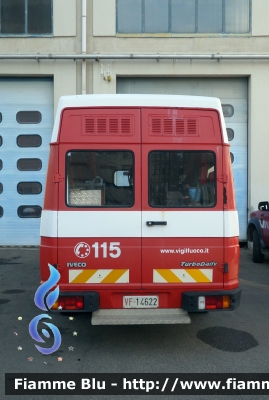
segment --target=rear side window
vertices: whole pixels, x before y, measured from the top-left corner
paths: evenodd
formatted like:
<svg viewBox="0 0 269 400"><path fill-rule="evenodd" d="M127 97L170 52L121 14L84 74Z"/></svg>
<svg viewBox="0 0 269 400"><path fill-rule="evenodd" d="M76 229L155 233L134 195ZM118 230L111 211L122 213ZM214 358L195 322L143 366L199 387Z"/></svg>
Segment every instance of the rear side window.
<svg viewBox="0 0 269 400"><path fill-rule="evenodd" d="M134 156L132 152L128 151L69 151L66 156L66 173L67 177L66 196L66 202L68 206L75 207L131 207L134 202L134 189L133 182Z"/></svg>
<svg viewBox="0 0 269 400"><path fill-rule="evenodd" d="M154 151L149 154L149 203L151 207L176 207L213 207L216 203L215 176L216 170L215 154L211 152L195 151Z"/></svg>

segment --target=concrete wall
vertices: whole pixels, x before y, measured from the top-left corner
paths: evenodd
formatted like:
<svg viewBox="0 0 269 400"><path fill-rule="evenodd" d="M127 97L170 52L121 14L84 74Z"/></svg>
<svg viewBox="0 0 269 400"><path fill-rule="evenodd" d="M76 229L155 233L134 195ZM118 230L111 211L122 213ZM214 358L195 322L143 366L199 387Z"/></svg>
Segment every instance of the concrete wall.
<svg viewBox="0 0 269 400"><path fill-rule="evenodd" d="M116 32L116 0L93 0L93 36L115 36Z"/></svg>
<svg viewBox="0 0 269 400"><path fill-rule="evenodd" d="M268 20L269 8L269 4L268 0L252 0L252 36L269 36L269 27Z"/></svg>
<svg viewBox="0 0 269 400"><path fill-rule="evenodd" d="M55 37L62 36L76 36L76 1L72 0L54 0L53 5L53 13L54 25L53 34Z"/></svg>

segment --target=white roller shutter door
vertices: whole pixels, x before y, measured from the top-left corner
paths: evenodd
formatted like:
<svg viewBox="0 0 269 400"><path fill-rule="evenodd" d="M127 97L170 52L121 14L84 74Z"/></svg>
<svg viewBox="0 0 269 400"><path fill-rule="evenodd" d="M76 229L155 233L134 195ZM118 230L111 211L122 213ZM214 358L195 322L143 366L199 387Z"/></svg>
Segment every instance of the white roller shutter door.
<svg viewBox="0 0 269 400"><path fill-rule="evenodd" d="M0 78L0 111L1 115L0 130L0 181L0 217L1 245L39 245L40 212L43 205L44 192L50 140L53 124L53 79L9 78Z"/></svg>

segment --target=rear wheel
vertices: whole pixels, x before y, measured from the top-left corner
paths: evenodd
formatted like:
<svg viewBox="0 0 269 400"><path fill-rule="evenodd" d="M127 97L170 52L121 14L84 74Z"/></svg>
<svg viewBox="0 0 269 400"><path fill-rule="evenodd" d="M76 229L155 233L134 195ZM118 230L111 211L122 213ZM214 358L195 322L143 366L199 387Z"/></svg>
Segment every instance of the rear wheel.
<svg viewBox="0 0 269 400"><path fill-rule="evenodd" d="M253 262L258 263L262 263L264 259L264 255L261 252L259 240L258 234L256 228L253 232Z"/></svg>

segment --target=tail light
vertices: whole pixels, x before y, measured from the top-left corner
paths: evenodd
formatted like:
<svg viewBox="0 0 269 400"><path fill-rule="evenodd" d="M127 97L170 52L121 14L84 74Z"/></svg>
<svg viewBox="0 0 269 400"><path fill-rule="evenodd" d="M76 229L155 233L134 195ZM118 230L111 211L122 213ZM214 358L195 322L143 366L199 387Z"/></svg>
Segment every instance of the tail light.
<svg viewBox="0 0 269 400"><path fill-rule="evenodd" d="M57 301L51 308L53 310L83 310L84 308L84 297L82 296L60 296Z"/></svg>
<svg viewBox="0 0 269 400"><path fill-rule="evenodd" d="M217 295L209 296L211 295L207 296L199 296L198 301L198 309L203 310L225 309L229 309L231 307L231 303L230 296L225 296Z"/></svg>

